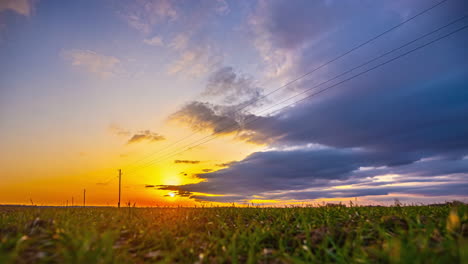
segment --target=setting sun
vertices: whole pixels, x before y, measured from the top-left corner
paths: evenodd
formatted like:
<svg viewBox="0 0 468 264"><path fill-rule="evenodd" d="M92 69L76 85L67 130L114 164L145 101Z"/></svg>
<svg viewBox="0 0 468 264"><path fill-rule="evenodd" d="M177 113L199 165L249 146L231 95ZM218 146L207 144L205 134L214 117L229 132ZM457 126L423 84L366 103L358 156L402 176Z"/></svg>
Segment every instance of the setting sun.
<svg viewBox="0 0 468 264"><path fill-rule="evenodd" d="M462 257L467 219L468 177L468 0L109 0L0 0L0 263L367 263L430 262L457 263Z"/></svg>

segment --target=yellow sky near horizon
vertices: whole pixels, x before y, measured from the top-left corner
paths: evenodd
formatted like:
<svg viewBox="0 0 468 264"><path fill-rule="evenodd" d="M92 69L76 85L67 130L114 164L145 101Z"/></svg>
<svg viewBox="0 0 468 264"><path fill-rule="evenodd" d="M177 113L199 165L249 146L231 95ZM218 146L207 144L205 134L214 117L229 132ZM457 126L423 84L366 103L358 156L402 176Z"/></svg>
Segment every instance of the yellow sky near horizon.
<svg viewBox="0 0 468 264"><path fill-rule="evenodd" d="M350 201L356 196L371 202L391 201L395 198L427 202L466 198L468 167L467 125L461 117L468 116L467 84L466 21L463 12L468 6L464 0L429 3L423 0L395 4L391 1L353 4L336 1L300 1L294 4L287 1L169 1L163 0L115 1L0 1L0 204L64 205L73 199L78 206L86 188L88 205L118 205L118 169L122 170L122 206L128 202L138 206L216 204L212 201L284 206L290 204ZM220 135L211 141L211 132Z"/></svg>
<svg viewBox="0 0 468 264"><path fill-rule="evenodd" d="M169 135L168 140L157 142L145 142L126 144L127 136L117 136L110 131L106 131L108 137L115 143L113 148L102 149L97 141L97 149L79 149L58 153L52 149L49 153L46 148L40 155L32 153L28 160L22 159L24 166L18 166L18 159L11 158L9 165L5 162L3 168L13 176L3 180L0 187L1 203L12 204L30 204L30 198L38 205L64 205L68 199L70 205L72 197L81 204L83 188L87 190L87 205L113 205L117 204L118 169L122 167L122 204L131 201L143 206L148 206L156 204L181 205L190 205L197 204L194 200L182 197L166 197L171 191L162 191L151 188L145 188L146 184L157 185L180 185L200 182L196 175L204 170L217 170L222 169L218 164L238 160L263 147L234 140L231 135L218 137L211 141L187 151L183 147L198 139L206 137L208 133L195 133L186 128L167 124L158 131L163 131L163 135ZM194 164L175 163L174 160L196 160L200 163ZM173 145L178 139L194 134L189 140ZM21 155L19 150L15 155Z"/></svg>

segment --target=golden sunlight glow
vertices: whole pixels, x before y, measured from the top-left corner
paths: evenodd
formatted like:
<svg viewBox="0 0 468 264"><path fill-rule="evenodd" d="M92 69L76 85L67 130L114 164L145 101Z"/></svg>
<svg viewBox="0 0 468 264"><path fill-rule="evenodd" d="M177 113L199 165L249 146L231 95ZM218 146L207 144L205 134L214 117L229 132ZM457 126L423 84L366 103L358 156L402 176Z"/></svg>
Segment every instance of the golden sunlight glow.
<svg viewBox="0 0 468 264"><path fill-rule="evenodd" d="M352 185L341 185L339 186L333 186L332 189L351 189L356 186Z"/></svg>
<svg viewBox="0 0 468 264"><path fill-rule="evenodd" d="M397 174L387 174L385 175L381 175L373 177L373 181L376 182L383 182L396 181L396 177L397 178L400 176Z"/></svg>

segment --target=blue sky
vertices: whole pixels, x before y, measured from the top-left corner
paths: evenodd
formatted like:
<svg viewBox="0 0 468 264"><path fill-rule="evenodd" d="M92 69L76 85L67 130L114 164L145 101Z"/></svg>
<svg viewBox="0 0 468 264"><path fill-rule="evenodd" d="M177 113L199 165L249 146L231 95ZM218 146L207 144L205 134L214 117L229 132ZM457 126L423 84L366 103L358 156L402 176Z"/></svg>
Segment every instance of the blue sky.
<svg viewBox="0 0 468 264"><path fill-rule="evenodd" d="M132 173L131 187L135 197L146 200L164 196L168 191L186 195L177 201L266 202L293 202L360 197L367 201L400 200L429 202L465 198L468 191L468 128L465 120L468 115L466 28L452 35L307 100L294 102L311 94L309 90L337 75L466 15L468 7L463 0L447 0L420 16L264 99L264 95L439 2L437 1L239 1L217 0L184 1L156 0L116 1L1 0L0 5L0 118L2 157L0 162L7 172L2 181L15 186L31 181L56 184L68 190L74 188L64 180L87 175L81 184L93 186L121 166L138 166L137 161L175 142L185 135L196 134L187 144L212 134L220 138L198 148L197 152L184 152L166 161ZM371 63L330 81L323 88L350 77L467 25L468 19L463 18L440 30ZM17 195L3 197L5 203L21 202ZM45 203L53 203L61 194L43 198ZM197 163L174 163L174 159L201 161ZM278 105L276 103L295 95L294 99ZM235 124L235 128L223 129L228 124ZM38 190L27 189L29 196ZM179 146L167 149L177 151Z"/></svg>

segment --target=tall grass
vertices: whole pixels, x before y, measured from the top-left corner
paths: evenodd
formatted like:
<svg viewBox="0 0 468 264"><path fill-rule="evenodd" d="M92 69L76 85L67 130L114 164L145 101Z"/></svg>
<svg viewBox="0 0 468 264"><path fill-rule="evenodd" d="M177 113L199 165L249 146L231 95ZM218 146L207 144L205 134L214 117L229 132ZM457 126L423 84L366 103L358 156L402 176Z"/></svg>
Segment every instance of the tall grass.
<svg viewBox="0 0 468 264"><path fill-rule="evenodd" d="M460 205L428 206L355 207L333 207L329 206L304 208L299 207L281 208L237 208L233 207L213 208L121 208L82 208L0 207L0 263L188 263L468 263L468 205Z"/></svg>

